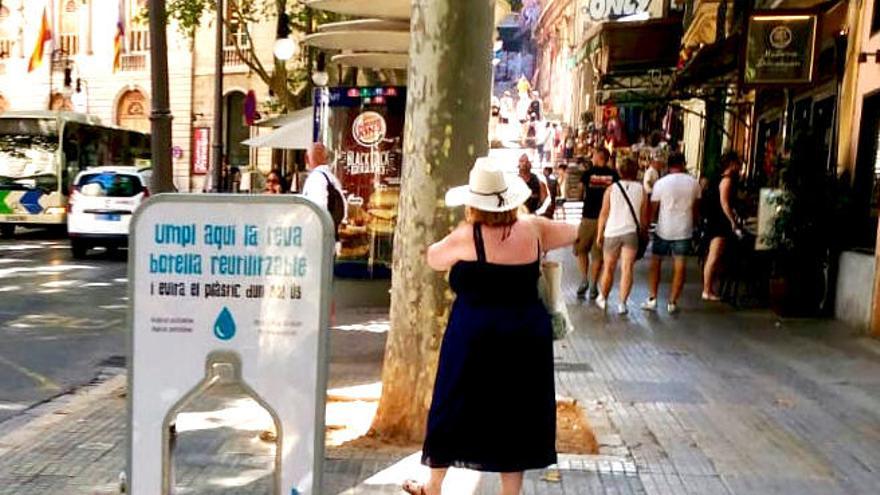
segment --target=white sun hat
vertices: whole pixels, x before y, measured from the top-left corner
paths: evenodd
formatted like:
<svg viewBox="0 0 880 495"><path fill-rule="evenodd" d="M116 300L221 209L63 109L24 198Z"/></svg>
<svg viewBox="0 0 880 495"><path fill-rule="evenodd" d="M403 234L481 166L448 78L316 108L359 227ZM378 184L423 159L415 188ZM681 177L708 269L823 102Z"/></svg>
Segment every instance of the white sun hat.
<svg viewBox="0 0 880 495"><path fill-rule="evenodd" d="M506 174L488 157L479 157L470 172L469 184L450 189L445 196L446 205L450 207L466 205L486 212L502 212L518 208L531 196L532 192L523 180L517 176Z"/></svg>

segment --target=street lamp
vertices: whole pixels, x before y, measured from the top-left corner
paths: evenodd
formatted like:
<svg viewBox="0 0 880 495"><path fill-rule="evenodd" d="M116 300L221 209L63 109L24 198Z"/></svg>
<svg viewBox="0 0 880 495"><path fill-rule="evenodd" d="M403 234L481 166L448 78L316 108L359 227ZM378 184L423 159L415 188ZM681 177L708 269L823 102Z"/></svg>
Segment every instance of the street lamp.
<svg viewBox="0 0 880 495"><path fill-rule="evenodd" d="M289 26L290 22L289 16L285 12L280 12L279 15L276 35L276 39L273 50L273 54L278 60L285 61L289 60L298 52L298 47L295 41L290 37L291 31Z"/></svg>
<svg viewBox="0 0 880 495"><path fill-rule="evenodd" d="M326 64L325 53L321 52L318 55L316 63L316 70L311 76L312 82L318 87L324 87L328 85L329 81L329 75L326 70Z"/></svg>

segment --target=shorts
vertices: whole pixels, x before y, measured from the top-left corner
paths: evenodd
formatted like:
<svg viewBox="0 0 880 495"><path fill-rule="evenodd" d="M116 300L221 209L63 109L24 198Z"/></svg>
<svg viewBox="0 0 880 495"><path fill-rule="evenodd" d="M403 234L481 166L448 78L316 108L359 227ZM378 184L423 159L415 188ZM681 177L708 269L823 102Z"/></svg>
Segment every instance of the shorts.
<svg viewBox="0 0 880 495"><path fill-rule="evenodd" d="M581 220L578 230L578 235L574 245L574 254L577 256L591 254L594 258L601 257L602 253L597 243L598 223L598 219L588 219L586 218Z"/></svg>
<svg viewBox="0 0 880 495"><path fill-rule="evenodd" d="M639 244L639 237L637 233L631 233L605 238L603 249L605 253L612 253L619 252L621 248L626 247L637 251Z"/></svg>
<svg viewBox="0 0 880 495"><path fill-rule="evenodd" d="M663 239L655 234L652 243L652 253L656 256L661 256L665 257L669 256L678 257L682 257L689 256L692 252L692 240L688 239L676 240L670 241Z"/></svg>

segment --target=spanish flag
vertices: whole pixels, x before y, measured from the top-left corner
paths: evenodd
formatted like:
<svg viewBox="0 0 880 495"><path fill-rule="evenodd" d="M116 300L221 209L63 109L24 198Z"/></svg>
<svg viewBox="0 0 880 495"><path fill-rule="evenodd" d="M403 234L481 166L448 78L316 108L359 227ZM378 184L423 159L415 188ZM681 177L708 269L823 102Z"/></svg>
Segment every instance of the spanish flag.
<svg viewBox="0 0 880 495"><path fill-rule="evenodd" d="M113 71L115 73L121 69L121 61L124 48L125 35L124 8L122 2L120 2L119 9L119 15L116 28L116 32L114 40L114 48Z"/></svg>
<svg viewBox="0 0 880 495"><path fill-rule="evenodd" d="M41 24L35 47L30 58L28 68L28 72L31 72L40 67L43 61L45 52L44 48L45 43L52 40L52 34L46 8L44 8Z"/></svg>

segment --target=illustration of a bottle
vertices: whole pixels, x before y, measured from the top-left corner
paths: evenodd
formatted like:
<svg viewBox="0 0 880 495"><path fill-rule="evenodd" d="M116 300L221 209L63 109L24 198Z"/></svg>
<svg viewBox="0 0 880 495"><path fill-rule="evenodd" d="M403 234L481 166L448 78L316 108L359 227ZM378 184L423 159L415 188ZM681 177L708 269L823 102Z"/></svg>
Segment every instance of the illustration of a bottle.
<svg viewBox="0 0 880 495"><path fill-rule="evenodd" d="M183 494L253 494L280 495L281 423L276 413L243 381L241 360L235 352L217 351L209 354L206 364L205 377L170 410L165 419L163 437L164 452L163 467L163 495Z"/></svg>

